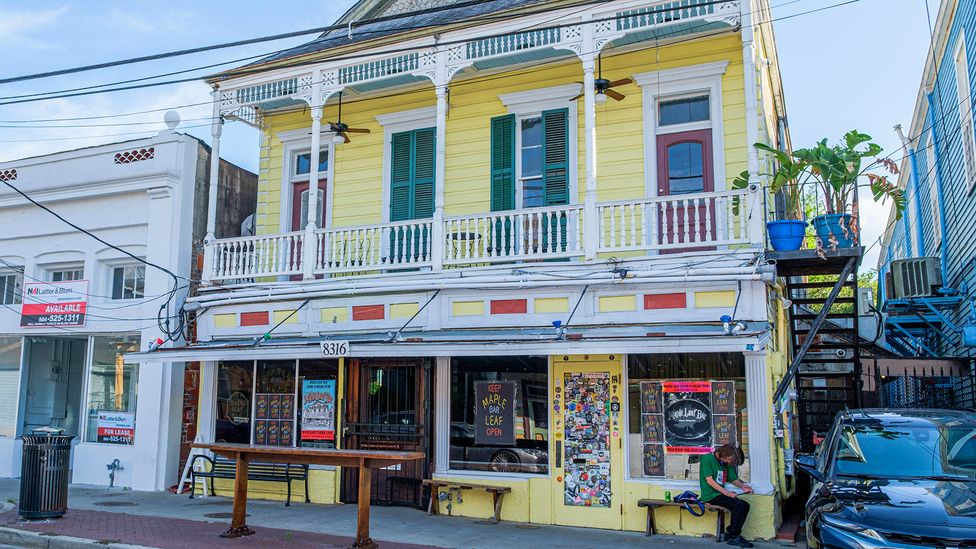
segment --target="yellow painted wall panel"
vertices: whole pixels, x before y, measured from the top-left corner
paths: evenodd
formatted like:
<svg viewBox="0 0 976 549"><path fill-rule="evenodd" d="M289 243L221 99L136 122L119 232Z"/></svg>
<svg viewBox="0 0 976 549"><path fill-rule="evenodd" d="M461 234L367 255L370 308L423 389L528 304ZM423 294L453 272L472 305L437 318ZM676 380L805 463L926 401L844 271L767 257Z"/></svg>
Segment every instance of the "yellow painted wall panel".
<svg viewBox="0 0 976 549"><path fill-rule="evenodd" d="M552 297L548 298L534 298L534 312L538 314L565 313L569 311L569 299L566 297Z"/></svg>
<svg viewBox="0 0 976 549"><path fill-rule="evenodd" d="M452 316L479 316L484 315L484 301L454 301L452 304Z"/></svg>
<svg viewBox="0 0 976 549"><path fill-rule="evenodd" d="M390 319L410 318L419 311L419 303L413 302L411 303L394 303L390 305Z"/></svg>
<svg viewBox="0 0 976 549"><path fill-rule="evenodd" d="M632 295L626 295L624 296L601 296L598 300L598 308L600 312L613 312L636 311L636 296Z"/></svg>
<svg viewBox="0 0 976 549"><path fill-rule="evenodd" d="M219 329L234 328L238 327L237 314L235 313L226 313L222 314L215 314L213 317L213 323L214 327Z"/></svg>
<svg viewBox="0 0 976 549"><path fill-rule="evenodd" d="M349 319L349 311L348 307L325 307L320 310L320 317L322 322L327 323L336 323L347 322Z"/></svg>
<svg viewBox="0 0 976 549"><path fill-rule="evenodd" d="M273 313L273 320L274 324L278 324L280 322L284 324L298 324L298 314L293 310L275 310Z"/></svg>
<svg viewBox="0 0 976 549"><path fill-rule="evenodd" d="M696 308L711 308L734 307L736 295L734 290L728 290L726 291L705 291L695 292L695 304Z"/></svg>

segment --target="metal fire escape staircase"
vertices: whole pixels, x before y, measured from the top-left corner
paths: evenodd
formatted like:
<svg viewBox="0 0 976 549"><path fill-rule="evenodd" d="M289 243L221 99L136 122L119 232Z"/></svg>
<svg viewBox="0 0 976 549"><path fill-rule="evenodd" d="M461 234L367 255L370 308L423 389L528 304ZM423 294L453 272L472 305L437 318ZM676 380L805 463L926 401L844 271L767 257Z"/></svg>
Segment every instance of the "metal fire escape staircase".
<svg viewBox="0 0 976 549"><path fill-rule="evenodd" d="M864 248L830 250L818 255L813 249L793 252L771 252L767 257L776 262L778 275L786 279L787 300L793 301L789 311L789 323L793 354L788 368L774 394L773 401L778 411L786 408L791 388L795 387L800 434L799 451L811 451L814 446L814 434L826 432L838 411L860 405L860 373L861 339L858 332L857 272ZM809 281L811 275L825 275L829 281ZM824 297L817 290L828 289ZM842 296L845 287L851 290Z"/></svg>

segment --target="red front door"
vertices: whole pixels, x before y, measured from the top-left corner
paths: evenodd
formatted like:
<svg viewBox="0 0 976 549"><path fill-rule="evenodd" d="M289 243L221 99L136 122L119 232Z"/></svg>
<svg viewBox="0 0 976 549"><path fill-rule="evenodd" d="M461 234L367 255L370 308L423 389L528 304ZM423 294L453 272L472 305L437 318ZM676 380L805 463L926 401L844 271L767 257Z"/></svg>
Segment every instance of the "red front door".
<svg viewBox="0 0 976 549"><path fill-rule="evenodd" d="M672 197L663 210L659 211L657 244L662 248L661 253L710 250L715 247L693 245L717 239L715 199L693 198L682 199L682 195L696 195L714 191L713 158L711 130L706 129L660 135L657 139L658 195Z"/></svg>
<svg viewBox="0 0 976 549"><path fill-rule="evenodd" d="M307 213L307 193L309 186L308 182L293 183L292 192L292 200L291 231L297 231L304 230L307 223L306 217ZM321 228L324 224L326 207L325 196L327 182L323 180L319 180L318 185L320 192L320 198L322 206L319 219L317 219L317 226Z"/></svg>

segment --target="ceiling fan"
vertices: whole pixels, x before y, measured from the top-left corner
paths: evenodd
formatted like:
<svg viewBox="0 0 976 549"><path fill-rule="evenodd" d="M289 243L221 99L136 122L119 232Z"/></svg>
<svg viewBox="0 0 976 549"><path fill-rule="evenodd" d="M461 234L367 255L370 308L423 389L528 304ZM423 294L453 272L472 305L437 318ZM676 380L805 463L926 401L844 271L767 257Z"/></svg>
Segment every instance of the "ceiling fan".
<svg viewBox="0 0 976 549"><path fill-rule="evenodd" d="M611 81L602 77L602 55L598 57L598 75L594 82L595 91L597 95L596 102L604 102L606 97L610 97L617 101L622 101L626 96L612 89L612 88L629 84L633 82L632 78L627 78ZM577 100L585 96L585 92L573 98L572 100Z"/></svg>
<svg viewBox="0 0 976 549"><path fill-rule="evenodd" d="M342 94L341 90L338 94L338 122L327 122L331 131L335 133L337 143L339 138L341 138L343 143L348 143L351 141L346 133L362 133L366 134L370 133L370 130L365 128L351 128L346 124L342 122L341 114L342 102Z"/></svg>

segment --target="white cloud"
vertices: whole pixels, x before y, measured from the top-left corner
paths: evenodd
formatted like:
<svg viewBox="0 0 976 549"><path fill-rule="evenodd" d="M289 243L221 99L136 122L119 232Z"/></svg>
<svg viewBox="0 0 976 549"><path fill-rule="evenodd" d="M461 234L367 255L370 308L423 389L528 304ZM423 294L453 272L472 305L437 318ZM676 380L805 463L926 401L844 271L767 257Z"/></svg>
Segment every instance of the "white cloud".
<svg viewBox="0 0 976 549"><path fill-rule="evenodd" d="M31 49L48 49L61 48L54 42L34 36L38 33L56 25L63 15L69 11L68 5L39 11L20 11L5 9L0 9L0 35L7 44L16 43L18 48Z"/></svg>

